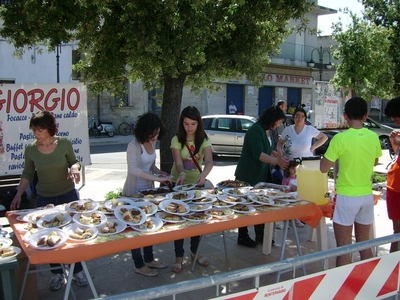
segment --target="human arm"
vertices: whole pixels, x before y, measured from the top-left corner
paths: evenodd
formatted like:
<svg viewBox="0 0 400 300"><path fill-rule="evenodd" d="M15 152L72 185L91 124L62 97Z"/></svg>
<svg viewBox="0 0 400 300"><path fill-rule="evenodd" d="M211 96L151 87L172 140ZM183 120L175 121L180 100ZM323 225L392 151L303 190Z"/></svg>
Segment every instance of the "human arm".
<svg viewBox="0 0 400 300"><path fill-rule="evenodd" d="M283 158L275 151L271 153L273 154L271 155L269 155L263 152L260 155L259 160L266 163L271 164L279 165L282 169L286 169L289 164L289 160L285 158Z"/></svg>
<svg viewBox="0 0 400 300"><path fill-rule="evenodd" d="M320 171L323 173L327 173L332 166L334 162L331 161L324 157L323 157L320 162Z"/></svg>
<svg viewBox="0 0 400 300"><path fill-rule="evenodd" d="M281 157L284 157L284 146L286 142L285 140L280 137L278 138L277 151Z"/></svg>
<svg viewBox="0 0 400 300"><path fill-rule="evenodd" d="M311 146L310 150L313 154L315 150L321 146L326 142L328 138L324 133L320 132L315 138L318 140Z"/></svg>
<svg viewBox="0 0 400 300"><path fill-rule="evenodd" d="M183 161L181 156L181 152L179 149L175 148L171 148L172 154L174 160L176 171L180 174L178 178L176 180L176 185L180 185L183 184L186 177L185 170L183 165Z"/></svg>
<svg viewBox="0 0 400 300"><path fill-rule="evenodd" d="M197 181L196 184L200 186L204 186L206 178L211 171L213 167L213 158L212 153L211 146L208 146L204 148L204 167L202 172L200 173Z"/></svg>
<svg viewBox="0 0 400 300"><path fill-rule="evenodd" d="M389 138L390 141L393 149L393 151L395 151L395 153L400 146L400 130L393 130L390 135Z"/></svg>
<svg viewBox="0 0 400 300"><path fill-rule="evenodd" d="M15 210L19 208L20 206L22 194L24 193L28 186L30 182L28 179L21 177L20 182L18 187L17 192L12 201L10 205L10 210Z"/></svg>
<svg viewBox="0 0 400 300"><path fill-rule="evenodd" d="M71 179L74 183L78 184L80 181L80 174L81 166L76 157L71 143L67 138L65 141L67 149L66 157L69 166L69 170L68 174L67 179Z"/></svg>

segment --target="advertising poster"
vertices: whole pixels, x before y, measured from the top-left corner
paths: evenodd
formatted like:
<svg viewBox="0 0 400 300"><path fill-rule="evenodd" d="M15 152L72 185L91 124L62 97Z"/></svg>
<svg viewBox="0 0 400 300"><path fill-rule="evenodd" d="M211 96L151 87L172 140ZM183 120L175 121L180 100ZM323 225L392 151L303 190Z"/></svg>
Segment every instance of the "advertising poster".
<svg viewBox="0 0 400 300"><path fill-rule="evenodd" d="M76 155L82 166L91 164L90 157L88 130L87 103L87 97L86 88L83 84L77 83L69 83L65 84L8 84L0 85L0 176L21 174L24 167L24 150L26 146L34 141L33 131L29 129L29 122L32 115L41 110L48 110L55 116L58 128L58 136L70 139Z"/></svg>

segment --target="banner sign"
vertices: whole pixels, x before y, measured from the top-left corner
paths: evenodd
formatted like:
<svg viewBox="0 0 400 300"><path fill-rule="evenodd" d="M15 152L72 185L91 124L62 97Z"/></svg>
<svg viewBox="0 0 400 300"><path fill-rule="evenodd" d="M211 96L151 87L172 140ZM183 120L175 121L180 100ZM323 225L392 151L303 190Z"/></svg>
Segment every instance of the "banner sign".
<svg viewBox="0 0 400 300"><path fill-rule="evenodd" d="M29 124L31 116L39 111L45 110L49 111L55 116L57 124L58 130L57 136L68 138L72 143L76 157L83 166L91 164L90 157L88 129L87 102L87 98L86 87L80 83L65 83L61 84L8 84L0 85L0 176L9 175L21 174L24 167L24 148L35 140L33 133L29 128Z"/></svg>

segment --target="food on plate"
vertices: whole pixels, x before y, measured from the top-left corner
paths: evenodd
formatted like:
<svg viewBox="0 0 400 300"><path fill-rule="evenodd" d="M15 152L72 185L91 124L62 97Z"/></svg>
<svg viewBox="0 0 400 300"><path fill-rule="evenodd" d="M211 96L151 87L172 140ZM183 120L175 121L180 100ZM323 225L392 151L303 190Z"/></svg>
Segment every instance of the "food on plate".
<svg viewBox="0 0 400 300"><path fill-rule="evenodd" d="M111 203L111 207L114 208L115 208L119 206L129 205L131 203L122 200L112 199Z"/></svg>
<svg viewBox="0 0 400 300"><path fill-rule="evenodd" d="M208 216L203 213L195 213L197 214L190 215L186 217L186 219L196 221L207 220L208 218Z"/></svg>
<svg viewBox="0 0 400 300"><path fill-rule="evenodd" d="M172 196L172 199L180 200L184 200L188 198L188 193L186 192L179 192L181 193L177 193Z"/></svg>
<svg viewBox="0 0 400 300"><path fill-rule="evenodd" d="M113 213L113 210L104 206L100 206L98 209L99 211L107 214L108 213Z"/></svg>
<svg viewBox="0 0 400 300"><path fill-rule="evenodd" d="M229 196L225 198L224 201L229 202L242 202L242 199L239 197L238 197Z"/></svg>
<svg viewBox="0 0 400 300"><path fill-rule="evenodd" d="M83 214L79 216L79 221L81 224L88 225L99 225L101 222L101 215L100 215L96 213L91 213L93 214L87 215Z"/></svg>
<svg viewBox="0 0 400 300"><path fill-rule="evenodd" d="M229 189L226 191L230 194L237 195L246 195L246 191L242 190L244 189L236 188L232 188L234 189Z"/></svg>
<svg viewBox="0 0 400 300"><path fill-rule="evenodd" d="M202 204L198 205L193 205L192 204L191 209L194 211L198 210L197 211L206 209L206 205L201 205Z"/></svg>
<svg viewBox="0 0 400 300"><path fill-rule="evenodd" d="M116 231L117 224L116 222L108 221L107 221L105 225L101 228L98 230L102 233L115 233Z"/></svg>
<svg viewBox="0 0 400 300"><path fill-rule="evenodd" d="M83 212L94 209L93 208L93 203L91 201L87 201L82 203L77 202L79 201L73 201L75 202L71 202L69 206L70 208L77 211L78 212Z"/></svg>
<svg viewBox="0 0 400 300"><path fill-rule="evenodd" d="M280 199L275 199L273 200L275 205L285 205L289 204L288 202Z"/></svg>
<svg viewBox="0 0 400 300"><path fill-rule="evenodd" d="M184 213L188 212L186 207L182 204L172 203L165 208L168 212L175 213Z"/></svg>
<svg viewBox="0 0 400 300"><path fill-rule="evenodd" d="M205 197L201 198L192 200L192 202L199 203L210 203L214 201L215 199L216 198L208 197Z"/></svg>
<svg viewBox="0 0 400 300"><path fill-rule="evenodd" d="M25 223L23 229L29 231L32 229L34 229L38 228L36 223L32 222L27 222L29 223Z"/></svg>
<svg viewBox="0 0 400 300"><path fill-rule="evenodd" d="M247 212L249 211L249 207L245 205L236 205L232 207L232 209L238 211Z"/></svg>
<svg viewBox="0 0 400 300"><path fill-rule="evenodd" d="M48 205L44 206L44 209L50 209L55 207L55 205L53 204L46 204Z"/></svg>
<svg viewBox="0 0 400 300"><path fill-rule="evenodd" d="M180 221L183 219L180 216L176 215L165 215L163 218L164 220L169 221Z"/></svg>
<svg viewBox="0 0 400 300"><path fill-rule="evenodd" d="M7 248L1 248L0 251L0 256L3 258L9 257L14 255L17 253L12 249L14 248L9 247L5 247Z"/></svg>
<svg viewBox="0 0 400 300"><path fill-rule="evenodd" d="M120 209L120 213L122 214L123 220L134 223L139 223L141 219L141 216L140 211L134 208L130 209L124 207Z"/></svg>
<svg viewBox="0 0 400 300"><path fill-rule="evenodd" d="M233 205L226 202L219 200L216 201L212 204L215 206L230 206Z"/></svg>
<svg viewBox="0 0 400 300"><path fill-rule="evenodd" d="M66 221L63 214L62 213L58 214L55 217L48 221L44 220L43 219L42 225L43 227L48 228L57 227L62 225L67 222Z"/></svg>
<svg viewBox="0 0 400 300"><path fill-rule="evenodd" d="M228 187L235 187L235 188L248 186L249 185L245 182L236 180L227 180L223 181L220 181L222 182L218 183L219 186Z"/></svg>
<svg viewBox="0 0 400 300"><path fill-rule="evenodd" d="M170 191L165 188L160 187L160 188L149 190L143 190L139 192L145 196L149 195L164 194L168 193L168 191Z"/></svg>
<svg viewBox="0 0 400 300"><path fill-rule="evenodd" d="M77 227L75 231L75 232L69 234L70 239L71 238L80 240L89 239L93 236L93 230L90 228L83 228Z"/></svg>
<svg viewBox="0 0 400 300"><path fill-rule="evenodd" d="M254 196L252 197L253 201L260 202L267 204L269 204L273 203L268 197L259 195Z"/></svg>
<svg viewBox="0 0 400 300"><path fill-rule="evenodd" d="M61 236L58 235L57 232L53 231L46 236L44 236L37 240L37 246L40 247L53 247L58 243L61 241Z"/></svg>
<svg viewBox="0 0 400 300"><path fill-rule="evenodd" d="M202 197L202 192L200 190L196 190L194 193L194 198L198 198Z"/></svg>
<svg viewBox="0 0 400 300"><path fill-rule="evenodd" d="M150 218L148 218L143 224L139 225L139 228L142 229L152 229L154 227L154 223L152 219Z"/></svg>
<svg viewBox="0 0 400 300"><path fill-rule="evenodd" d="M140 206L141 209L147 214L152 214L153 212L153 207L155 206L149 205L143 205L145 206Z"/></svg>

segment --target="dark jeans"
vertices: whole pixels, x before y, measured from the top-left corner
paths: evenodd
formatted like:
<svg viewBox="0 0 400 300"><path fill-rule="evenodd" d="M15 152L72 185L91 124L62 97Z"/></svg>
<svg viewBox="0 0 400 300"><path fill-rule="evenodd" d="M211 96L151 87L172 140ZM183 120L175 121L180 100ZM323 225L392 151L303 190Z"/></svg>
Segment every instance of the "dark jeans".
<svg viewBox="0 0 400 300"><path fill-rule="evenodd" d="M175 256L180 258L184 256L184 250L183 246L184 242L184 239L179 239L181 240L175 240L174 242L175 252ZM200 239L200 236L193 236L195 237L191 237L190 248L191 251L194 255L197 251Z"/></svg>
<svg viewBox="0 0 400 300"><path fill-rule="evenodd" d="M139 269L145 266L145 263L149 263L153 261L154 260L153 251L153 246L148 246L143 248L144 260L141 254L141 250L140 248L134 249L131 250L132 258L134 260L135 268L138 269Z"/></svg>
<svg viewBox="0 0 400 300"><path fill-rule="evenodd" d="M71 202L79 199L79 194L76 189L74 189L69 192L65 194L59 196L51 197L45 197L38 194L37 193L36 199L36 203L37 207L41 207L45 206L49 204L53 204L56 206L62 204ZM82 266L80 262L76 262L74 270L74 274L75 274L83 270ZM50 270L54 274L61 274L63 273L61 267L60 269ZM50 264L51 267L56 267L60 266L60 264Z"/></svg>
<svg viewBox="0 0 400 300"><path fill-rule="evenodd" d="M259 224L254 226L256 238L256 239L260 239L262 240L264 236L264 224ZM249 236L247 227L242 227L238 229L238 238L240 239L245 238L248 236Z"/></svg>

